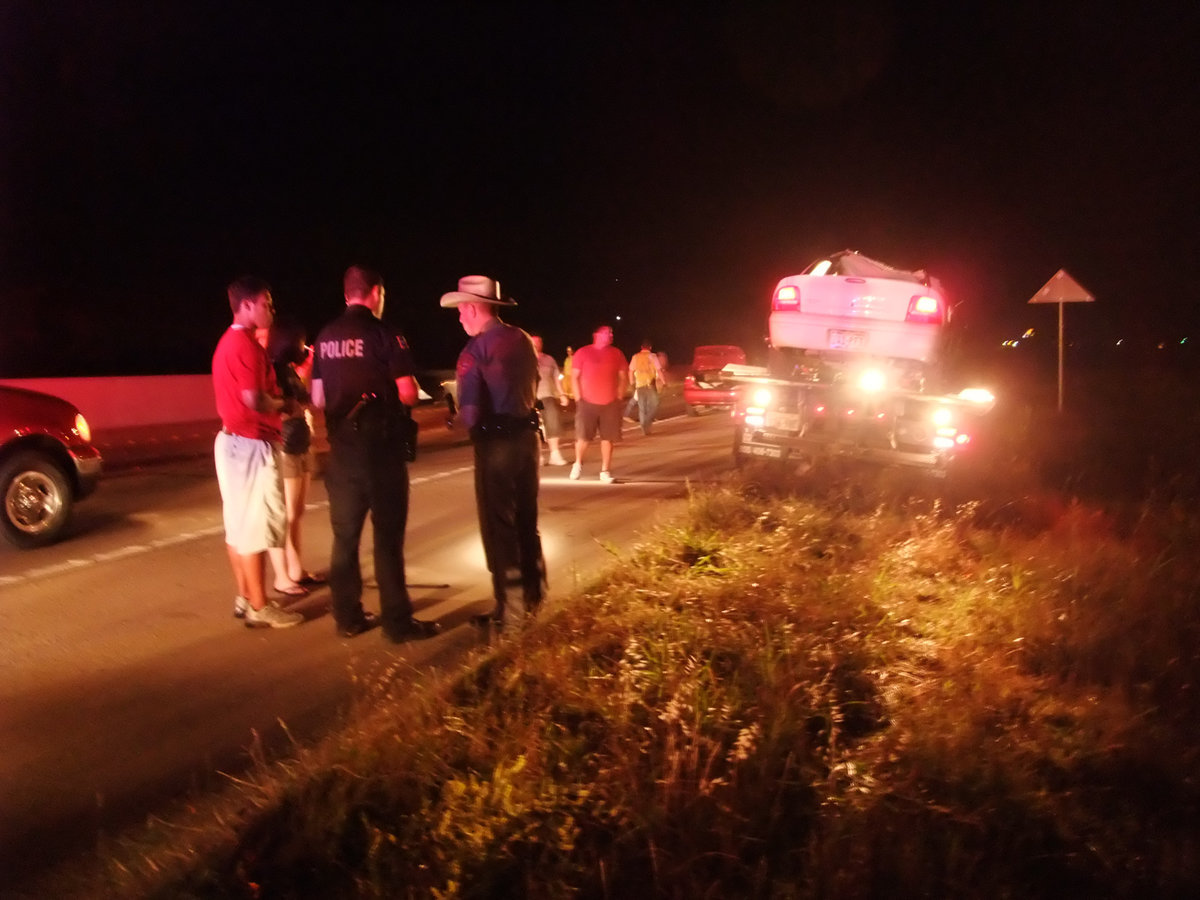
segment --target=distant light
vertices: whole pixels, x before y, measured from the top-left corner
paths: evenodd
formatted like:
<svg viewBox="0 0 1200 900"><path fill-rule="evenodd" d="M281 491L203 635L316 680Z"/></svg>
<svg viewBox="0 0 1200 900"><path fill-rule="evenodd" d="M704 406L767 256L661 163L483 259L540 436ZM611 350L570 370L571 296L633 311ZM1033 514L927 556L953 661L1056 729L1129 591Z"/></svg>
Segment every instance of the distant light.
<svg viewBox="0 0 1200 900"><path fill-rule="evenodd" d="M1161 342L1157 344L1157 349L1161 350L1165 348L1165 343Z"/></svg>
<svg viewBox="0 0 1200 900"><path fill-rule="evenodd" d="M1180 344L1182 345L1187 343L1188 339L1189 338L1185 337L1180 340Z"/></svg>
<svg viewBox="0 0 1200 900"><path fill-rule="evenodd" d="M616 315L615 317L615 321L620 322L622 318L620 315Z"/></svg>
<svg viewBox="0 0 1200 900"><path fill-rule="evenodd" d="M1122 346L1124 342L1124 339L1118 339L1116 343L1116 346Z"/></svg>
<svg viewBox="0 0 1200 900"><path fill-rule="evenodd" d="M1021 337L1025 339L1031 338L1035 336L1035 332L1034 328L1028 328Z"/></svg>

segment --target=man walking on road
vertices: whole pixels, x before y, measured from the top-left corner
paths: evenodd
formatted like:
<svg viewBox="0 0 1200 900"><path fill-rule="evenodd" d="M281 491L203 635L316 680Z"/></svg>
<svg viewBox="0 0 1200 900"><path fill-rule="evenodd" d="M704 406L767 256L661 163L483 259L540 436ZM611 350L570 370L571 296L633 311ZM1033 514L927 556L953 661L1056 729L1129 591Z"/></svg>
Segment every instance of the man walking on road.
<svg viewBox="0 0 1200 900"><path fill-rule="evenodd" d="M329 578L337 633L344 637L354 637L382 623L385 638L393 642L430 637L439 632L438 623L414 619L405 579L404 544L409 502L409 480L405 459L406 441L416 439L405 430L411 420L408 409L417 402L418 392L413 361L404 337L381 321L385 298L383 280L376 272L352 265L344 275L345 312L320 332L315 347L312 390L313 404L324 408L330 455L326 480L333 540ZM363 585L358 549L367 512L371 513L374 536L374 568L380 596L381 617L364 611L361 601Z"/></svg>
<svg viewBox="0 0 1200 900"><path fill-rule="evenodd" d="M560 407L567 407L568 399L561 389L559 368L553 357L543 351L543 341L540 335L530 335L537 355L538 377L536 393L538 405L541 410L541 416L544 435L549 451L549 464L555 466L564 466L568 463L561 453L560 444L562 429L562 415Z"/></svg>
<svg viewBox="0 0 1200 900"><path fill-rule="evenodd" d="M215 440L214 457L222 504L227 551L237 588L233 613L249 627L291 628L304 620L300 614L283 610L265 599L265 562L268 548L282 548L285 542L286 516L281 477L281 413L289 404L280 395L267 355L255 337L256 330L270 328L275 313L269 286L261 279L246 275L232 282L226 291L234 320L217 345L212 362L214 393L222 427Z"/></svg>
<svg viewBox="0 0 1200 900"><path fill-rule="evenodd" d="M652 351L652 343L648 338L642 341L640 351L631 358L629 366L629 383L633 392L625 411L625 416L630 418L634 408L638 410L638 418L643 435L648 435L659 404L659 388L665 384L665 376L657 354Z"/></svg>
<svg viewBox="0 0 1200 900"><path fill-rule="evenodd" d="M614 445L621 440L622 401L626 384L626 360L620 350L612 345L613 333L611 326L604 324L594 330L592 344L580 348L573 356L572 383L573 395L577 403L575 420L576 432L575 461L569 476L575 481L581 477L583 463L588 446L599 434L601 446L601 469L599 477L602 482L610 484L615 480L610 471Z"/></svg>
<svg viewBox="0 0 1200 900"><path fill-rule="evenodd" d="M498 282L480 275L460 278L457 291L442 295L440 306L458 309L460 323L470 339L457 360L456 373L459 419L469 430L474 450L476 502L485 557L493 581L494 609L473 618L475 624L517 628L541 605L546 585L546 572L538 527L539 449L535 408L538 362L533 343L525 332L498 319L497 307L517 305L510 299L502 299Z"/></svg>

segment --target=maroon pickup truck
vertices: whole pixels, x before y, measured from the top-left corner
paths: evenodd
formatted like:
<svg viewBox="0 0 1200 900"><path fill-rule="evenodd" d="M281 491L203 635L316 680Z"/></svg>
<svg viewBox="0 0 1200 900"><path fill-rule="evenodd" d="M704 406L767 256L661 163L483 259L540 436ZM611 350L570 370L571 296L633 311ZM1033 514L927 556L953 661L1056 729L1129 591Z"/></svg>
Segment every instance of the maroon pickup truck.
<svg viewBox="0 0 1200 900"><path fill-rule="evenodd" d="M0 386L0 499L3 505L0 528L5 538L18 547L29 548L51 543L59 537L68 522L75 503L95 490L101 473L101 454L92 444L89 425L76 407L58 397L14 387Z"/></svg>

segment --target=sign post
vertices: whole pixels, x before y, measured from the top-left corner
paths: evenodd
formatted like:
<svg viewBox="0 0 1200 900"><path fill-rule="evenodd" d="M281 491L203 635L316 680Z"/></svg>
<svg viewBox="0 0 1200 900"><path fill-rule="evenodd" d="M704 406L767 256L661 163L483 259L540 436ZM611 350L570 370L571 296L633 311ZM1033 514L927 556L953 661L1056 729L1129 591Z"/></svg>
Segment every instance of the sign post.
<svg viewBox="0 0 1200 900"><path fill-rule="evenodd" d="M1027 302L1031 304L1040 303L1058 303L1058 392L1057 407L1059 414L1064 409L1064 304L1068 302L1093 302L1095 298L1062 268Z"/></svg>

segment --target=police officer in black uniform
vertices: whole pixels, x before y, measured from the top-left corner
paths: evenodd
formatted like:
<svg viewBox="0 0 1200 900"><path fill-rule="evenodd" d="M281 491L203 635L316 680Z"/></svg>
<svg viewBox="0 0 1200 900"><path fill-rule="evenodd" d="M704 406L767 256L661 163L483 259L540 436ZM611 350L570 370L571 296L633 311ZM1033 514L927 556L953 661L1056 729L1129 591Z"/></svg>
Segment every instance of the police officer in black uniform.
<svg viewBox="0 0 1200 900"><path fill-rule="evenodd" d="M395 642L432 636L439 631L437 623L414 619L407 589L403 552L409 501L409 483L406 460L416 437L408 409L418 401L413 359L402 335L381 321L384 305L384 286L379 273L352 265L344 274L345 312L321 331L315 345L312 392L314 405L323 407L331 453L325 480L329 498L333 545L329 577L336 625L340 635L351 638L381 623L385 637ZM381 617L363 611L359 543L368 510L373 522L375 574L380 594Z"/></svg>
<svg viewBox="0 0 1200 900"><path fill-rule="evenodd" d="M511 299L501 299L498 282L480 275L460 278L458 291L442 295L441 306L459 309L459 320L470 339L456 363L458 418L469 430L474 449L477 509L487 565L492 577L495 608L474 618L475 624L520 627L528 613L534 613L544 597L546 574L537 520L540 451L536 410L537 357L529 334L497 318L497 307L516 305Z"/></svg>

